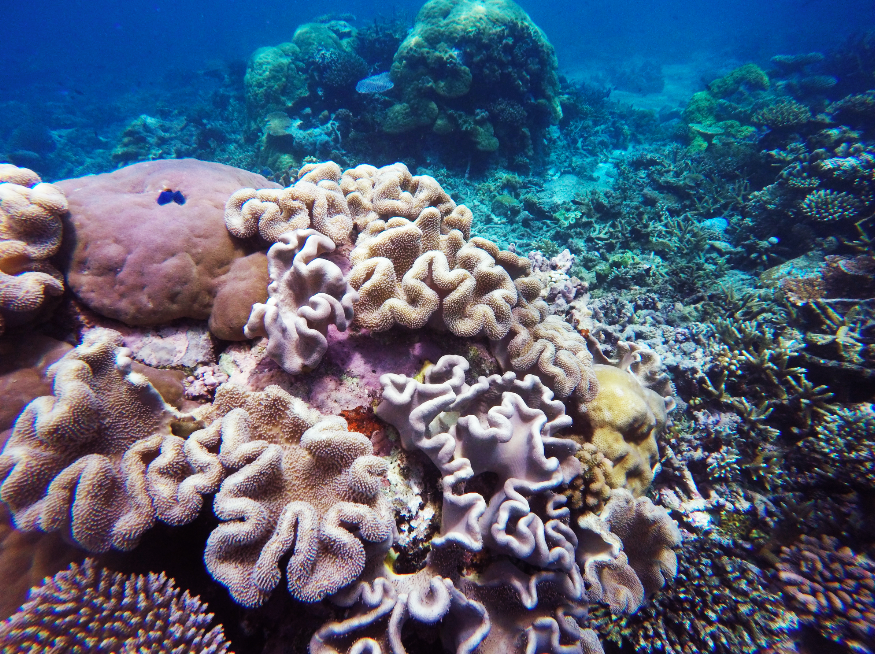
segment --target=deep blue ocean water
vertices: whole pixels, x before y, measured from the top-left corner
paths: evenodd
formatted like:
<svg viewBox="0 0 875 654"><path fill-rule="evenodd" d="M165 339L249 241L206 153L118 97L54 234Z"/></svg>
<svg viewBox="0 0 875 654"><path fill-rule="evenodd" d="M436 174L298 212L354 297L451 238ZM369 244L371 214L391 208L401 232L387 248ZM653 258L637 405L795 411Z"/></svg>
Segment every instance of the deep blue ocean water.
<svg viewBox="0 0 875 654"><path fill-rule="evenodd" d="M176 2L149 0L36 2L12 3L3 10L3 47L0 53L0 93L9 94L35 84L56 84L60 93L75 87L82 93L102 83L120 88L161 80L168 69L199 70L222 61L245 60L255 48L289 40L296 26L328 12L355 14L362 22L381 16L414 17L422 3L415 1L380 3L357 0L327 4L289 0ZM730 59L754 59L779 53L819 50L835 46L851 34L875 27L875 4L870 0L803 0L704 2L677 0L657 2L529 1L519 2L555 45L561 67L573 67L590 60L648 57L665 63L683 62L697 55L720 56Z"/></svg>

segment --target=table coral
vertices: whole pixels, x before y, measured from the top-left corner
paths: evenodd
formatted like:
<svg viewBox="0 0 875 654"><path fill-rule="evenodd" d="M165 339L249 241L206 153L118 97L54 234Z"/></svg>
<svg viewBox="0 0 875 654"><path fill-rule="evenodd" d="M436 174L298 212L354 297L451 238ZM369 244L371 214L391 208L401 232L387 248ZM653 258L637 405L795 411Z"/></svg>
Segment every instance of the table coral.
<svg viewBox="0 0 875 654"><path fill-rule="evenodd" d="M220 625L209 628L214 616L201 601L176 587L174 581L162 573L145 576L119 574L99 567L92 558L79 565L73 564L32 591L28 600L17 613L0 625L0 642L5 652L61 651L110 653L124 651L211 654L226 654L230 649Z"/></svg>
<svg viewBox="0 0 875 654"><path fill-rule="evenodd" d="M333 252L336 247L330 238L312 229L299 229L281 235L268 252L268 268L271 280L268 290L269 297L266 304L256 303L244 330L246 337L268 336L269 340L267 354L291 375L312 369L320 362L328 347L326 335L329 325L333 324L340 331L345 331L353 316L353 304L358 298L358 293L352 289L338 266L320 255Z"/></svg>
<svg viewBox="0 0 875 654"><path fill-rule="evenodd" d="M67 209L67 200L57 186L45 183L32 171L9 164L0 164L0 335L8 327L17 326L35 319L48 305L48 298L60 296L64 290L63 277L47 260L56 253L61 243L62 229L61 216Z"/></svg>
<svg viewBox="0 0 875 654"><path fill-rule="evenodd" d="M169 406L143 376L130 371L132 363L118 333L107 330L91 330L81 344L48 369L54 395L34 399L21 414L0 457L0 496L13 512L16 527L23 530L61 531L89 551L128 550L136 546L142 533L152 525L156 517L172 524L182 524L197 517L204 494L216 490L223 472L216 456L208 450L217 445L203 429L186 440L174 434L173 430L187 431L196 424Z"/></svg>
<svg viewBox="0 0 875 654"><path fill-rule="evenodd" d="M369 557L381 556L391 544L394 523L388 503L380 491L387 471L385 460L374 456L369 438L346 430L346 421L338 417L326 418L274 385L259 393L248 393L227 384L219 389L210 417L221 430L222 443L220 459L229 472L215 497L214 510L222 522L209 537L204 557L208 569L214 578L227 587L237 602L250 607L262 604L281 580L280 560L291 555L286 568L288 589L295 599L314 603L346 586L361 574Z"/></svg>
<svg viewBox="0 0 875 654"><path fill-rule="evenodd" d="M130 325L156 325L184 317L209 320L212 333L222 339L241 340L252 302L266 299L267 276L266 259L256 246L232 237L223 225L224 207L230 195L242 187L272 188L276 186L259 175L219 164L187 159L143 162L110 173L59 182L58 187L67 195L70 211L65 217L65 240L62 249L70 288L91 310ZM168 189L181 192L186 203L157 204L158 194Z"/></svg>

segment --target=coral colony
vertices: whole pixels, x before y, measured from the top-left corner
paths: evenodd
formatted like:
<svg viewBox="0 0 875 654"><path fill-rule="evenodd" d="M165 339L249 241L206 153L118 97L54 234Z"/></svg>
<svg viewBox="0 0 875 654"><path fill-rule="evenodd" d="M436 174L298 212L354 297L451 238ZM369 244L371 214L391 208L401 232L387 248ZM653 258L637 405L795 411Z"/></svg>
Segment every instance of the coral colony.
<svg viewBox="0 0 875 654"><path fill-rule="evenodd" d="M144 114L124 128L99 175L46 164L54 184L23 165L0 163L0 560L3 651L373 654L440 652L503 654L875 652L875 532L871 518L875 463L875 257L871 248L875 197L875 90L856 87L847 63L872 54L857 39L831 54L780 55L715 75L670 122L614 103L592 88L563 79L547 36L511 0L429 0L408 33L390 21L361 28L334 16L299 26L291 42L257 50L249 61L237 105L212 119L247 139L196 152L174 149L192 135ZM662 89L658 65L613 71L621 85Z"/></svg>

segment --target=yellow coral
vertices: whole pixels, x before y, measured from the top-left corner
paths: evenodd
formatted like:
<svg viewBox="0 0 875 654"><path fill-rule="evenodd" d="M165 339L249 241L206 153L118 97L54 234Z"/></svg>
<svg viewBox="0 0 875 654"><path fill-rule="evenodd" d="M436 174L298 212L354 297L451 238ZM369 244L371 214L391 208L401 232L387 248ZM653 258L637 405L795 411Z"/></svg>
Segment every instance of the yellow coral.
<svg viewBox="0 0 875 654"><path fill-rule="evenodd" d="M590 431L584 438L590 442L612 462L613 466L606 476L611 488L626 488L637 496L644 493L652 481L658 457L656 437L665 424L667 417L666 400L661 395L643 386L636 376L624 369L608 365L597 364L592 367L598 382L598 394L587 406L585 417Z"/></svg>

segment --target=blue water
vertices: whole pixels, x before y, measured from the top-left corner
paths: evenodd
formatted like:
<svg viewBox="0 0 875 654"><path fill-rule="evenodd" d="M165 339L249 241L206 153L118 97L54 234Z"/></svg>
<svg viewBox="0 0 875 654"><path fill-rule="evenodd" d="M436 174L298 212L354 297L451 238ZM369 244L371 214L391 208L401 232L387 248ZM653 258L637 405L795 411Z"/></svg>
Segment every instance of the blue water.
<svg viewBox="0 0 875 654"><path fill-rule="evenodd" d="M161 79L167 69L200 69L223 61L246 59L255 48L288 40L296 26L328 11L353 13L361 22L392 14L413 19L421 3L409 1L386 4L352 0L326 5L296 0L218 0L214 2L175 2L150 0L37 2L12 3L3 10L3 47L0 53L0 90L6 94L35 83L87 86L97 80L112 80L120 89ZM819 50L838 44L850 34L875 27L875 4L871 0L758 2L754 0L721 2L601 2L585 1L543 2L530 0L519 3L548 36L555 47L562 66L574 66L582 60L644 56L664 61L684 61L697 54L714 54L743 59L767 57L777 52Z"/></svg>

